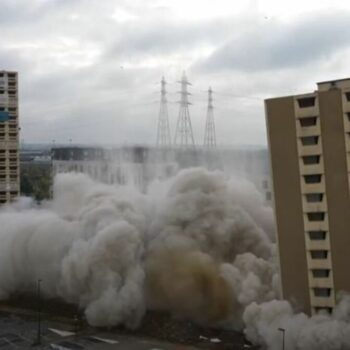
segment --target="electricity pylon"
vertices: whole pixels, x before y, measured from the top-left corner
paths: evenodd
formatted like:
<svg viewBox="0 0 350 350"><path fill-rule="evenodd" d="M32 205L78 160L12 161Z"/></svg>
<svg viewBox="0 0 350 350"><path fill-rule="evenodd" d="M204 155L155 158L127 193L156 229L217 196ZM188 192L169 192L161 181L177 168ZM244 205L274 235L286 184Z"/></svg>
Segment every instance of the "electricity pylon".
<svg viewBox="0 0 350 350"><path fill-rule="evenodd" d="M192 128L188 106L191 104L188 100L188 96L191 94L187 90L187 86L191 84L187 80L186 76L184 71L182 78L179 82L181 84L180 99L180 106L175 135L174 141L174 145L183 148L190 148L194 149L195 145Z"/></svg>
<svg viewBox="0 0 350 350"><path fill-rule="evenodd" d="M171 145L171 140L169 122L168 117L168 113L166 93L166 82L164 78L165 77L162 77L161 82L161 96L159 114L158 120L157 139L156 144L157 148L168 147L172 146Z"/></svg>
<svg viewBox="0 0 350 350"><path fill-rule="evenodd" d="M213 92L211 88L212 87L209 87L208 92L208 105L206 121L205 127L204 140L204 148L211 149L216 148L216 140L215 125L214 121L213 104L213 100L212 96Z"/></svg>

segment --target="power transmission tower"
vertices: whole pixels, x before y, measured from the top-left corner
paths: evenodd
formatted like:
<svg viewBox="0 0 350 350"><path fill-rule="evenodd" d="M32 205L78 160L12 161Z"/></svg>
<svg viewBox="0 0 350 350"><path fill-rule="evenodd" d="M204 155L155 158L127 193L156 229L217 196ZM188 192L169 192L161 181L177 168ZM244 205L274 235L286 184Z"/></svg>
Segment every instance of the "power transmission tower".
<svg viewBox="0 0 350 350"><path fill-rule="evenodd" d="M174 141L174 145L180 146L182 148L189 148L194 149L195 145L192 128L188 106L188 105L192 104L188 101L188 97L190 94L187 90L187 86L191 84L187 80L186 76L184 71L182 78L179 82L181 85L181 91L179 92L181 97L180 102L179 116L178 117L175 136Z"/></svg>
<svg viewBox="0 0 350 350"><path fill-rule="evenodd" d="M216 138L215 127L213 109L213 100L212 96L213 92L211 88L212 87L209 87L208 92L208 105L206 123L205 127L204 140L204 147L208 149L212 149L216 148Z"/></svg>
<svg viewBox="0 0 350 350"><path fill-rule="evenodd" d="M156 144L157 148L170 147L171 143L170 129L169 125L168 114L167 102L166 93L166 82L164 78L165 77L162 77L161 82L161 95L159 115L158 122L157 139Z"/></svg>

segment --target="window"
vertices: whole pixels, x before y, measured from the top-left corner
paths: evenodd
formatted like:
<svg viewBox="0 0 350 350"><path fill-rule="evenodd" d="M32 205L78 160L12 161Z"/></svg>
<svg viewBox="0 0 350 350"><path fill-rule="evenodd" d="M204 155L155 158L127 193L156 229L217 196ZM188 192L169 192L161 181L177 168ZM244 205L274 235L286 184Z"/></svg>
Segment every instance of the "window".
<svg viewBox="0 0 350 350"><path fill-rule="evenodd" d="M308 98L304 98L298 99L298 104L300 108L304 108L311 107L315 105L315 99L317 98L313 97L306 97Z"/></svg>
<svg viewBox="0 0 350 350"><path fill-rule="evenodd" d="M323 198L323 193L310 193L305 195L306 199L306 200L308 203L321 202Z"/></svg>
<svg viewBox="0 0 350 350"><path fill-rule="evenodd" d="M325 213L323 212L310 212L312 213L307 213L308 220L311 221L323 221L325 217Z"/></svg>
<svg viewBox="0 0 350 350"><path fill-rule="evenodd" d="M314 278L328 278L330 274L330 270L328 269L312 269L312 274Z"/></svg>
<svg viewBox="0 0 350 350"><path fill-rule="evenodd" d="M304 165L308 165L317 164L320 162L320 155L311 155L307 156L304 156L302 157Z"/></svg>
<svg viewBox="0 0 350 350"><path fill-rule="evenodd" d="M350 92L347 92L345 93L347 101L350 101Z"/></svg>
<svg viewBox="0 0 350 350"><path fill-rule="evenodd" d="M350 112L345 113L347 114L347 118L350 123Z"/></svg>
<svg viewBox="0 0 350 350"><path fill-rule="evenodd" d="M326 231L322 231L318 230L319 231L309 231L308 233L311 240L325 240L326 236Z"/></svg>
<svg viewBox="0 0 350 350"><path fill-rule="evenodd" d="M308 117L299 119L300 123L301 126L304 127L315 126L317 122L317 117L315 116L313 117Z"/></svg>
<svg viewBox="0 0 350 350"><path fill-rule="evenodd" d="M328 251L326 250L311 250L310 252L312 260L313 259L327 259L328 255Z"/></svg>
<svg viewBox="0 0 350 350"><path fill-rule="evenodd" d="M310 184L319 183L321 182L321 179L322 175L320 174L316 174L312 175L304 175L304 179L306 184Z"/></svg>
<svg viewBox="0 0 350 350"><path fill-rule="evenodd" d="M313 288L315 297L329 297L331 294L331 289L329 288Z"/></svg>
<svg viewBox="0 0 350 350"><path fill-rule="evenodd" d="M307 136L299 138L301 139L302 145L306 146L309 145L317 145L318 143L319 136Z"/></svg>

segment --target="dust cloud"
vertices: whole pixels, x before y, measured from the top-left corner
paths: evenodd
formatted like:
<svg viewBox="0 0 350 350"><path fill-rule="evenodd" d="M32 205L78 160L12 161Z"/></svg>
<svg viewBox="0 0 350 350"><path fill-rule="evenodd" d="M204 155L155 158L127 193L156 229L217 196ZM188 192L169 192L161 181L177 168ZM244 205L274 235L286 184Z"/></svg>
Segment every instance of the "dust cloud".
<svg viewBox="0 0 350 350"><path fill-rule="evenodd" d="M273 349L279 349L281 342L280 326L287 329L286 340L289 349L344 349L350 347L350 303L348 297L343 297L333 316L319 315L310 318L303 314L295 314L288 302L280 300L278 267L272 209L266 206L254 186L246 182L228 177L221 173L195 168L181 171L171 179L153 182L144 194L130 186L113 187L95 182L85 175L72 173L58 175L55 180L52 199L39 207L28 198L23 198L0 210L0 298L5 299L15 292L30 292L35 290L36 279L41 278L43 293L47 298L54 297L79 305L84 311L88 322L94 326L112 326L121 324L136 329L147 310L166 310L174 316L188 318L205 325L242 329L251 342Z"/></svg>

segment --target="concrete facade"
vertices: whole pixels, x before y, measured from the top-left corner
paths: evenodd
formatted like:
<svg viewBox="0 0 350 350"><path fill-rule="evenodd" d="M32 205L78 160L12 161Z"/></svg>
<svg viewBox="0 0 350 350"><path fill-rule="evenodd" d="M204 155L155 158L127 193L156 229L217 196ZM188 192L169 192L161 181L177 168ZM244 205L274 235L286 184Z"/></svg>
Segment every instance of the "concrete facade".
<svg viewBox="0 0 350 350"><path fill-rule="evenodd" d="M0 121L0 205L9 202L19 195L20 188L19 163L19 140L18 105L18 81L17 72L3 71L0 70L0 112L8 113L9 119L5 121Z"/></svg>
<svg viewBox="0 0 350 350"><path fill-rule="evenodd" d="M335 304L338 293L344 291L350 292L350 279L348 275L350 238L349 232L350 216L350 189L349 185L350 163L350 79L318 83L318 91L306 94L265 100L265 107L273 181L274 201L277 225L283 297L292 302L296 308L309 314L313 314L321 310L331 312Z"/></svg>

